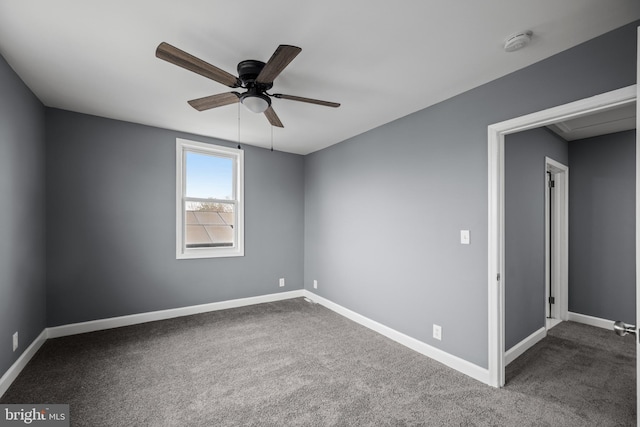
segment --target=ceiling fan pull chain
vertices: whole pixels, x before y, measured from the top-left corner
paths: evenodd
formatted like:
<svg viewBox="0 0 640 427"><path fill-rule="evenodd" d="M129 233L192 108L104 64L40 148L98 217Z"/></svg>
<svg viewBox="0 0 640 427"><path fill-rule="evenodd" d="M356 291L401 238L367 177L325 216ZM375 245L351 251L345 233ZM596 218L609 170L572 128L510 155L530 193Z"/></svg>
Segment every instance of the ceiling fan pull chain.
<svg viewBox="0 0 640 427"><path fill-rule="evenodd" d="M240 149L241 149L240 140L240 112L241 108L240 107L240 103L238 103L238 134L237 141L238 139L238 144L237 148Z"/></svg>

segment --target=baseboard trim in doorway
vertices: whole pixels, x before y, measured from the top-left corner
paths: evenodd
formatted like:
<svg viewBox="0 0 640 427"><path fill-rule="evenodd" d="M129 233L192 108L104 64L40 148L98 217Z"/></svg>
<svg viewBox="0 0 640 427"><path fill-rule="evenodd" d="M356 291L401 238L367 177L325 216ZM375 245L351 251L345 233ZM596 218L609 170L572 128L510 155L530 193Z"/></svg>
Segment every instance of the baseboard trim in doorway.
<svg viewBox="0 0 640 427"><path fill-rule="evenodd" d="M542 327L520 342L505 352L504 358L506 367L508 365L541 340L546 337L546 328Z"/></svg>
<svg viewBox="0 0 640 427"><path fill-rule="evenodd" d="M505 352L505 366L511 363L526 351L546 336L546 329L544 326ZM602 328L604 329L613 330L613 325L614 321L609 320L572 312L568 312L567 316L567 320Z"/></svg>
<svg viewBox="0 0 640 427"><path fill-rule="evenodd" d="M47 339L47 329L44 329L40 334L26 349L4 374L0 378L0 397L7 391L13 382L28 363Z"/></svg>
<svg viewBox="0 0 640 427"><path fill-rule="evenodd" d="M613 320L604 319L582 314L571 312L567 312L567 320L576 322L609 330L613 330L613 326L614 322Z"/></svg>
<svg viewBox="0 0 640 427"><path fill-rule="evenodd" d="M303 296L303 290L292 291L231 300L164 310L143 313L77 323L48 328L48 334L47 338L54 338L120 327L161 320L215 311L283 300L301 297Z"/></svg>
<svg viewBox="0 0 640 427"><path fill-rule="evenodd" d="M366 317L304 289L305 296L313 302L318 303L344 317L349 319L409 348L479 381L485 384L489 384L489 379L488 370L437 348L431 346L425 343Z"/></svg>

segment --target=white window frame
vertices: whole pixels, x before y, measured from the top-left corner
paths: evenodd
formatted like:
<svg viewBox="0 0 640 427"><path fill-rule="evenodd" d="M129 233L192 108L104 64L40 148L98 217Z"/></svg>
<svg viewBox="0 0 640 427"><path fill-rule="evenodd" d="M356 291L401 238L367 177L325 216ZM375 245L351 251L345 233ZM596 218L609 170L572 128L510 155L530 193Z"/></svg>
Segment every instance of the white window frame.
<svg viewBox="0 0 640 427"><path fill-rule="evenodd" d="M231 257L244 256L244 150L222 146L176 138L176 259ZM234 211L236 215L234 230L235 237L233 246L194 248L187 248L185 244L186 227L184 214L186 183L185 177L186 169L186 152L191 152L233 159L233 191L232 200L223 200L224 203L233 203L235 207Z"/></svg>

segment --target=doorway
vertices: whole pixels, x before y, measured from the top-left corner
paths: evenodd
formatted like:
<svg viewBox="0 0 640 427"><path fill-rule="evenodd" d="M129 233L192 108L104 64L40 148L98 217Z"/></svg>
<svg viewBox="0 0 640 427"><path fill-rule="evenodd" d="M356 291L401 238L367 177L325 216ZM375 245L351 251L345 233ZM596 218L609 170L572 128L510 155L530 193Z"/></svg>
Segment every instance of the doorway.
<svg viewBox="0 0 640 427"><path fill-rule="evenodd" d="M631 86L589 98L492 125L488 129L488 167L489 201L488 206L489 228L488 244L489 256L488 275L489 355L489 384L495 387L502 387L505 382L505 294L503 279L505 275L504 228L504 144L506 135L592 114L635 103L637 92L636 84ZM640 170L640 156L636 157L636 169ZM636 216L636 230L639 221Z"/></svg>
<svg viewBox="0 0 640 427"><path fill-rule="evenodd" d="M569 223L568 219L569 213L569 167L546 156L545 161L546 183L545 202L545 314L547 331L567 318L568 306L568 231Z"/></svg>

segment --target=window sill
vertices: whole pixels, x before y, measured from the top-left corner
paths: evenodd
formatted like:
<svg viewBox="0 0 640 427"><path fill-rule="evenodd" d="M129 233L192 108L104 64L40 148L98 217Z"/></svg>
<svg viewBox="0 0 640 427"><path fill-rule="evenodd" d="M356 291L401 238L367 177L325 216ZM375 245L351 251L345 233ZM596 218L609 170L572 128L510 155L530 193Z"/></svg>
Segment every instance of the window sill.
<svg viewBox="0 0 640 427"><path fill-rule="evenodd" d="M244 251L238 248L231 248L227 249L221 248L191 248L184 251L180 251L176 253L176 259L191 259L212 258L235 257L244 257Z"/></svg>

